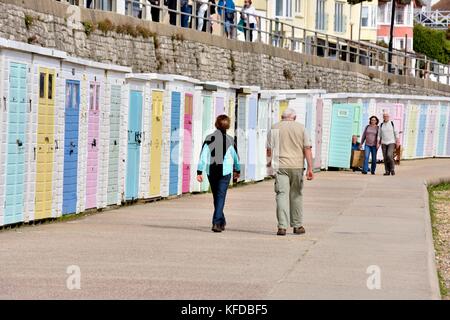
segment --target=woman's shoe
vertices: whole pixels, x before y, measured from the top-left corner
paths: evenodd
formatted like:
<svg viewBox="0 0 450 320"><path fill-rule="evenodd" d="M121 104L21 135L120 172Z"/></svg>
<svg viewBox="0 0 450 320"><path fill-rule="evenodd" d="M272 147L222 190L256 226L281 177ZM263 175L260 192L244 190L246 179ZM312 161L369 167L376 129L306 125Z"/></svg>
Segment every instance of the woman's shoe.
<svg viewBox="0 0 450 320"><path fill-rule="evenodd" d="M225 231L225 228L226 224L222 224L220 225L219 226L222 231Z"/></svg>
<svg viewBox="0 0 450 320"><path fill-rule="evenodd" d="M362 174L366 174L368 173L363 171Z"/></svg>
<svg viewBox="0 0 450 320"><path fill-rule="evenodd" d="M213 224L212 229L210 229L214 232L222 232L222 230L220 226L221 225Z"/></svg>
<svg viewBox="0 0 450 320"><path fill-rule="evenodd" d="M372 175L375 175L375 172L371 172Z"/></svg>

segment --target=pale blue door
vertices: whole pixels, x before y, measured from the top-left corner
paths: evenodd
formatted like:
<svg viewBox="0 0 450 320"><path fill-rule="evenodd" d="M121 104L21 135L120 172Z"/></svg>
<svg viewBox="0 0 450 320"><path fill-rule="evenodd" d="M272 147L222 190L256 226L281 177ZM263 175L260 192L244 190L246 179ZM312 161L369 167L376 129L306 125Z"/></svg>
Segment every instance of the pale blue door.
<svg viewBox="0 0 450 320"><path fill-rule="evenodd" d="M343 104L334 104L332 108L332 121L331 126L328 167L346 168L350 168L351 147L354 119L354 111L355 109L353 105Z"/></svg>
<svg viewBox="0 0 450 320"><path fill-rule="evenodd" d="M419 157L423 157L424 153L425 134L426 132L426 121L428 109L427 105L424 104L420 106L419 126L417 139L416 156Z"/></svg>
<svg viewBox="0 0 450 320"><path fill-rule="evenodd" d="M171 117L171 133L170 137L171 141L170 146L171 154L170 152L169 181L169 195L176 195L178 192L178 180L179 164L180 132L180 108L181 96L180 92L176 92L172 92Z"/></svg>
<svg viewBox="0 0 450 320"><path fill-rule="evenodd" d="M447 117L447 106L441 106L441 109L439 121L439 126L438 130L439 130L438 151L438 155L442 156L446 155L445 152L445 138L448 120Z"/></svg>
<svg viewBox="0 0 450 320"><path fill-rule="evenodd" d="M362 118L360 130L360 133L357 134L359 143L361 141L361 137L363 132L365 128L369 123L369 118L370 116L368 112L369 106L369 101L367 100L363 100L362 107Z"/></svg>
<svg viewBox="0 0 450 320"><path fill-rule="evenodd" d="M257 151L256 153L257 143L256 133L257 125L257 100L254 96L249 99L248 118L248 139L247 176L248 180L256 180L256 161Z"/></svg>
<svg viewBox="0 0 450 320"><path fill-rule="evenodd" d="M244 180L247 175L247 150L246 127L247 113L246 100L246 96L239 96L238 100L237 117L237 130L236 134L237 146L237 150L240 157L241 163L241 172L239 180Z"/></svg>
<svg viewBox="0 0 450 320"><path fill-rule="evenodd" d="M128 200L133 200L138 198L139 170L141 138L142 102L143 102L142 92L132 90L130 93L130 107L128 121L128 146L127 169L125 199Z"/></svg>
<svg viewBox="0 0 450 320"><path fill-rule="evenodd" d="M9 103L7 111L8 127L7 133L6 178L6 183L4 211L4 225L13 224L23 221L24 197L25 154L24 156L25 146L26 108L27 75L26 64L12 63L10 65L9 92Z"/></svg>
<svg viewBox="0 0 450 320"><path fill-rule="evenodd" d="M63 202L62 213L65 214L76 213L77 197L77 179L78 157L79 116L80 92L80 86L79 81L66 80L66 84L65 119L64 155L63 191Z"/></svg>
<svg viewBox="0 0 450 320"><path fill-rule="evenodd" d="M113 85L111 88L111 99L110 122L109 154L108 173L107 202L108 205L116 204L118 200L118 174L119 152L120 130L120 116L121 94L121 87L117 85Z"/></svg>

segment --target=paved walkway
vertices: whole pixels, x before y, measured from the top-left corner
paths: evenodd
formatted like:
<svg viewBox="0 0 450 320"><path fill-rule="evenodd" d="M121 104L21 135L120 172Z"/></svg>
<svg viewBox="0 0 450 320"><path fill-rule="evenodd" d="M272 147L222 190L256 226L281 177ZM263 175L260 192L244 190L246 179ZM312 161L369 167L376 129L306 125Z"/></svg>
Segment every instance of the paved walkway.
<svg viewBox="0 0 450 320"><path fill-rule="evenodd" d="M450 160L432 159L402 162L395 177L382 177L380 166L376 176L347 172L321 172L313 182L305 182L305 235L280 237L275 236L276 228L275 207L272 181L231 189L226 209L228 231L218 234L209 231L212 206L210 194L187 196L178 199L142 205L130 206L68 222L57 223L0 232L0 298L71 298L256 299L348 298L353 299L436 298L438 293L434 267L423 182L427 177L450 176ZM66 270L71 264L81 267L81 290L68 290L66 286ZM366 283L369 276L366 272L371 264L380 267L381 290L369 290Z"/></svg>

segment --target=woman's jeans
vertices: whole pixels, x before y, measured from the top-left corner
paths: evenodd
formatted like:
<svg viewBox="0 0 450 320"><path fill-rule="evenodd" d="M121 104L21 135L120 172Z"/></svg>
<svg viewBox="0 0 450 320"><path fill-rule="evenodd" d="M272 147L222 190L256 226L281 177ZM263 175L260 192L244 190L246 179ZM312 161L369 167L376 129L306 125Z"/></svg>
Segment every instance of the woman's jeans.
<svg viewBox="0 0 450 320"><path fill-rule="evenodd" d="M369 169L368 165L369 161L369 157L371 154L372 159L371 164L371 173L375 173L376 168L377 150L376 146L370 146L366 145L365 148L365 155L363 168L363 172L367 173Z"/></svg>
<svg viewBox="0 0 450 320"><path fill-rule="evenodd" d="M212 194L213 192L214 206L214 212L212 222L212 224L225 225L226 223L225 217L223 211L225 203L227 190L231 179L231 174L224 176L217 174L212 174L207 176L210 183Z"/></svg>
<svg viewBox="0 0 450 320"><path fill-rule="evenodd" d="M247 24L245 22L244 24L244 28L245 40L248 41L253 42L253 32L255 29L255 25L254 23L250 23L247 28Z"/></svg>

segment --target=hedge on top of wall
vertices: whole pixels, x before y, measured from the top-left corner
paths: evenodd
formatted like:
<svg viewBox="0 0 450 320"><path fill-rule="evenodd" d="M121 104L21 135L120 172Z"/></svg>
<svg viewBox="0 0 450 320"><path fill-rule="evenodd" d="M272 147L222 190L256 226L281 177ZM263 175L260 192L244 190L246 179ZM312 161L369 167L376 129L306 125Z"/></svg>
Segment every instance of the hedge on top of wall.
<svg viewBox="0 0 450 320"><path fill-rule="evenodd" d="M432 59L436 60L442 63L446 64L450 62L450 42L447 38L446 32L441 30L436 30L420 25L414 25L414 42L413 47L414 51L424 54L428 57Z"/></svg>

